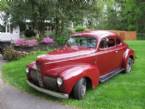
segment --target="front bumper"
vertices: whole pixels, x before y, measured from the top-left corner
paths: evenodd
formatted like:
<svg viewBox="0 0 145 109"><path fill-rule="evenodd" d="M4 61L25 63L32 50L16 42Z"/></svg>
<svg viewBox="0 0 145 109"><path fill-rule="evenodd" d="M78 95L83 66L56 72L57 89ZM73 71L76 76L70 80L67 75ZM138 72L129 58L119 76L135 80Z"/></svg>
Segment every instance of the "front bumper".
<svg viewBox="0 0 145 109"><path fill-rule="evenodd" d="M36 85L35 85L29 81L27 80L28 85L33 88L36 89L36 90L49 95L60 98L65 98L63 99L69 98L69 94L62 93L56 92L49 90L39 87Z"/></svg>

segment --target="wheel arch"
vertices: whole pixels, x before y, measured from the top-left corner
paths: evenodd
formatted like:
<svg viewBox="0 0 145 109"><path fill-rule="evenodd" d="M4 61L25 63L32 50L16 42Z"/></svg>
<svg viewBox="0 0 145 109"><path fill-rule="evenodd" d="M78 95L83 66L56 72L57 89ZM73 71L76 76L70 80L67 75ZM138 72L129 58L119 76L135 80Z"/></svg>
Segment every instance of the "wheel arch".
<svg viewBox="0 0 145 109"><path fill-rule="evenodd" d="M129 59L130 58L134 60L135 57L133 55L129 55Z"/></svg>
<svg viewBox="0 0 145 109"><path fill-rule="evenodd" d="M81 78L85 78L87 82L87 87L90 88L95 88L99 83L99 70L97 69L98 68L90 65L84 65L86 66L82 65L84 66L78 66L83 69L81 72L81 70L74 75L76 76L72 75L74 73L72 72L66 72L70 70L68 70L64 72L63 73L63 77L65 77L65 82L65 84L63 88L65 89L65 92L70 93L72 92L73 88L76 84ZM64 76L66 75L68 76L69 74L69 77L66 77ZM72 68L72 69L76 69L74 68L76 67Z"/></svg>
<svg viewBox="0 0 145 109"><path fill-rule="evenodd" d="M83 78L86 80L87 84L87 89L92 89L93 87L93 83L91 79L92 78L86 77Z"/></svg>
<svg viewBox="0 0 145 109"><path fill-rule="evenodd" d="M135 55L134 50L128 48L124 53L123 58L123 66L125 69L128 58L130 58L134 60L135 59Z"/></svg>

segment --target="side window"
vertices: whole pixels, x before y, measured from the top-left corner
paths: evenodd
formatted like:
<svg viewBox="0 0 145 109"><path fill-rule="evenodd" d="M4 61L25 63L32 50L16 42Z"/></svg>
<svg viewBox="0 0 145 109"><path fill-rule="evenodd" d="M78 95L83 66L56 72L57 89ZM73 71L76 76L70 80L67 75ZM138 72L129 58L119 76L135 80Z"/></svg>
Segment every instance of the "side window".
<svg viewBox="0 0 145 109"><path fill-rule="evenodd" d="M108 47L111 47L115 46L115 39L113 37L109 37L108 40Z"/></svg>
<svg viewBox="0 0 145 109"><path fill-rule="evenodd" d="M108 48L107 39L108 38L103 38L100 43L99 48Z"/></svg>
<svg viewBox="0 0 145 109"><path fill-rule="evenodd" d="M115 46L115 39L112 37L108 37L103 39L102 40L100 43L99 48L107 48Z"/></svg>
<svg viewBox="0 0 145 109"><path fill-rule="evenodd" d="M122 42L121 41L117 36L116 41L116 45L118 45Z"/></svg>

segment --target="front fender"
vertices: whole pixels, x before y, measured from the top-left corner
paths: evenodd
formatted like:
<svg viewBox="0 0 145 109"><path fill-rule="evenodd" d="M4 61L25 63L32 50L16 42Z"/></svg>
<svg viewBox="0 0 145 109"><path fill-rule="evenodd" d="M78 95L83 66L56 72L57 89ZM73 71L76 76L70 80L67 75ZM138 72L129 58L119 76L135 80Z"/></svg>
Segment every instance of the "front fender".
<svg viewBox="0 0 145 109"><path fill-rule="evenodd" d="M129 57L133 58L133 60L135 56L134 51L134 50L127 48L129 49L126 49L125 53L124 51L123 60L123 67L126 68L126 64Z"/></svg>
<svg viewBox="0 0 145 109"><path fill-rule="evenodd" d="M86 65L81 65L73 66L73 67L66 70L59 75L63 78L64 82L63 86L60 88L66 93L71 93L72 90L76 83L82 78L86 78L90 80L93 88L95 88L99 83L99 70L96 66L85 64Z"/></svg>

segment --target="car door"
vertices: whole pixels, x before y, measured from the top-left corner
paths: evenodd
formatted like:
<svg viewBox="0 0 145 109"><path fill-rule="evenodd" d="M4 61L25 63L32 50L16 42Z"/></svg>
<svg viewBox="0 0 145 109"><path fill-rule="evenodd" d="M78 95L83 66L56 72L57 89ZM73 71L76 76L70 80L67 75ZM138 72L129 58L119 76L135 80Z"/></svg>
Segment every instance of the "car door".
<svg viewBox="0 0 145 109"><path fill-rule="evenodd" d="M117 67L116 62L116 57L117 59L116 53L115 38L110 36L104 38L100 41L99 48L97 55L97 67L99 68L100 72L100 76L104 75L111 72L112 71Z"/></svg>

